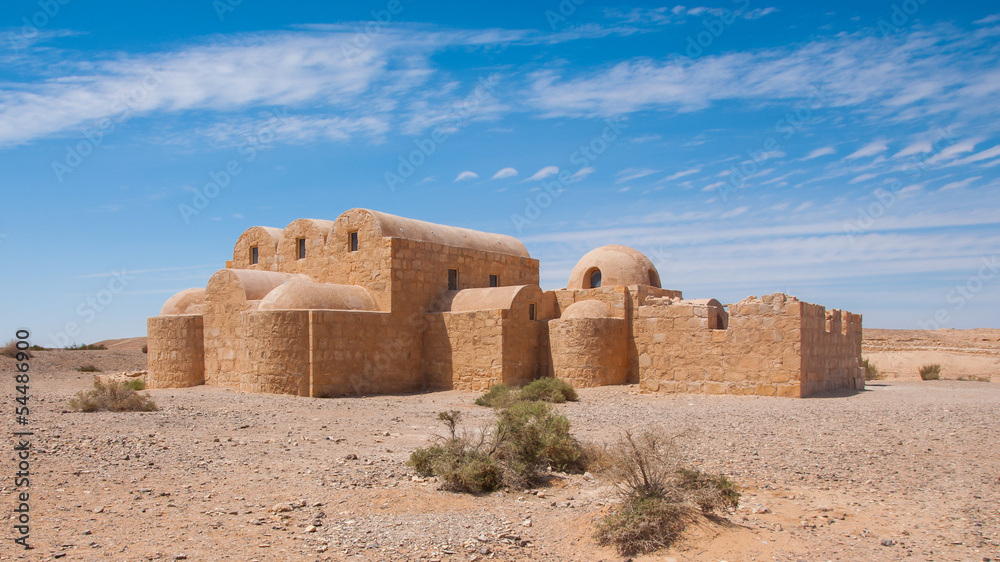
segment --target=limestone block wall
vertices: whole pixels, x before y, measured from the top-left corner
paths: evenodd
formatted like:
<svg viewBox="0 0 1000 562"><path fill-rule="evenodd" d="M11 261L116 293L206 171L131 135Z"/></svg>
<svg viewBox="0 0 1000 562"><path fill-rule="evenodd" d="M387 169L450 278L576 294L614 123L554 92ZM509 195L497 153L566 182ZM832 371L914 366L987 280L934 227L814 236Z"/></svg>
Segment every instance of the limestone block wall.
<svg viewBox="0 0 1000 562"><path fill-rule="evenodd" d="M309 396L310 368L310 339L309 310L262 310L240 312L240 328L241 336L238 365L238 389L245 392L286 394Z"/></svg>
<svg viewBox="0 0 1000 562"><path fill-rule="evenodd" d="M862 317L845 311L837 310L827 310L822 306L803 302L802 317L802 368L801 383L803 396L836 389L855 389L860 390L864 388L864 372L861 363Z"/></svg>
<svg viewBox="0 0 1000 562"><path fill-rule="evenodd" d="M235 244L232 261L227 263L227 268L248 269L266 271L278 271L277 249L282 236L282 229L271 227L254 226L243 232ZM258 247L258 264L251 263L251 247Z"/></svg>
<svg viewBox="0 0 1000 562"><path fill-rule="evenodd" d="M497 383L504 382L503 340L505 311L501 309L458 312L427 313L424 341L423 371L429 388L443 390L448 389L482 391Z"/></svg>
<svg viewBox="0 0 1000 562"><path fill-rule="evenodd" d="M801 364L801 303L776 293L759 299L752 297L729 307L729 326L726 330L710 329L711 306L705 301L674 301L667 299L652 299L637 309L633 330L639 359L640 385L646 390L666 392L688 392L714 394L749 394L791 396L800 396L799 372Z"/></svg>
<svg viewBox="0 0 1000 562"><path fill-rule="evenodd" d="M204 356L203 317L199 315L173 315L147 318L147 340L147 383L150 388L176 388L200 385L204 383Z"/></svg>
<svg viewBox="0 0 1000 562"><path fill-rule="evenodd" d="M205 384L237 389L240 385L239 373L243 370L239 362L243 346L240 313L250 310L255 310L264 296L274 288L289 280L300 280L309 281L309 277L265 271L227 269L216 272L210 279L206 288L205 302L202 306L204 317L205 363Z"/></svg>
<svg viewBox="0 0 1000 562"><path fill-rule="evenodd" d="M573 318L552 320L548 322L549 338L554 376L566 380L576 387L589 387L625 383L628 377L628 356L627 347L628 327L624 318L601 318Z"/></svg>
<svg viewBox="0 0 1000 562"><path fill-rule="evenodd" d="M308 310L310 316L311 366L312 372L310 396L325 397L344 395L379 394L412 392L424 389L421 373L421 352L420 331L397 315L381 312L338 311L333 310Z"/></svg>
<svg viewBox="0 0 1000 562"><path fill-rule="evenodd" d="M298 219L286 226L282 231L277 250L277 271L292 273L302 273L313 277L325 269L329 265L331 251L328 241L333 229L334 222L329 220L309 219ZM305 252L305 257L300 259L299 248L299 239L304 240Z"/></svg>
<svg viewBox="0 0 1000 562"><path fill-rule="evenodd" d="M448 290L448 269L458 269L458 289L489 287L490 275L497 275L500 286L521 285L538 285L539 279L538 260L500 253L444 245L416 240L392 239L392 310L403 314L422 313L430 309L433 302Z"/></svg>
<svg viewBox="0 0 1000 562"><path fill-rule="evenodd" d="M543 354L541 342L547 339L547 323L541 319L552 310L551 300L546 297L537 286L527 286L520 292L502 318L502 340L503 344L502 357L503 371L502 380L507 385L523 385L548 373L549 367L548 355ZM529 304L535 304L535 320L530 319Z"/></svg>

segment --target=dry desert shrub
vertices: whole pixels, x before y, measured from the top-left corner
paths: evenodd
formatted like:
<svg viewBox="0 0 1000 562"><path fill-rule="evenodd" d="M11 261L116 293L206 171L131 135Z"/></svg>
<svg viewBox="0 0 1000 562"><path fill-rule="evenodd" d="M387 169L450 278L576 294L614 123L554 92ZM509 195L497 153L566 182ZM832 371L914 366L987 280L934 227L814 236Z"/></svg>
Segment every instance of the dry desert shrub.
<svg viewBox="0 0 1000 562"><path fill-rule="evenodd" d="M29 358L32 356L27 349L19 349L17 346L17 340L11 340L0 349L0 355L16 359L18 358L18 354L27 354L22 356L22 360L25 356Z"/></svg>
<svg viewBox="0 0 1000 562"><path fill-rule="evenodd" d="M869 359L865 358L861 360L865 370L865 381L878 380L886 379L886 375L880 371L874 363L871 363Z"/></svg>
<svg viewBox="0 0 1000 562"><path fill-rule="evenodd" d="M922 380L939 380L941 377L941 364L928 364L919 368L919 373Z"/></svg>
<svg viewBox="0 0 1000 562"><path fill-rule="evenodd" d="M594 537L601 546L614 546L624 557L647 553L668 547L680 537L687 524L693 520L697 511L709 513L734 509L738 506L740 494L737 485L724 476L710 474L678 465L675 444L676 436L670 436L660 431L649 431L637 437L627 431L619 442L604 449L602 457L603 473L613 479L622 498L622 506L613 514L599 521Z"/></svg>
<svg viewBox="0 0 1000 562"><path fill-rule="evenodd" d="M91 364L82 365L77 368L77 371L87 373L91 373L102 372L97 367Z"/></svg>
<svg viewBox="0 0 1000 562"><path fill-rule="evenodd" d="M140 394L127 383L119 381L112 381L105 383L94 381L94 388L86 392L82 391L69 401L70 408L75 411L82 412L110 411L114 412L133 411L154 411L158 409L148 393Z"/></svg>

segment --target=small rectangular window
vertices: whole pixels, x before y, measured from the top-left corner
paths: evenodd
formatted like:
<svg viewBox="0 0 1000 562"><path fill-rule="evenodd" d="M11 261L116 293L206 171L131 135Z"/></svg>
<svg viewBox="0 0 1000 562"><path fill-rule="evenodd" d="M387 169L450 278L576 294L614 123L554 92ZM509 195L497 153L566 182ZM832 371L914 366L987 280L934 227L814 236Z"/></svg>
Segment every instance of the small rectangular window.
<svg viewBox="0 0 1000 562"><path fill-rule="evenodd" d="M256 245L250 248L250 264L258 264L259 260L259 249Z"/></svg>
<svg viewBox="0 0 1000 562"><path fill-rule="evenodd" d="M448 290L458 290L458 269L448 269Z"/></svg>
<svg viewBox="0 0 1000 562"><path fill-rule="evenodd" d="M529 303L529 320L533 321L536 320L536 304L534 303Z"/></svg>
<svg viewBox="0 0 1000 562"><path fill-rule="evenodd" d="M498 275L491 274L490 276L489 274L489 287L498 287L499 285Z"/></svg>
<svg viewBox="0 0 1000 562"><path fill-rule="evenodd" d="M298 246L298 259L304 259L306 256L306 238L300 238L297 240Z"/></svg>
<svg viewBox="0 0 1000 562"><path fill-rule="evenodd" d="M350 232L349 239L349 248L351 252L357 252L359 247L358 232Z"/></svg>

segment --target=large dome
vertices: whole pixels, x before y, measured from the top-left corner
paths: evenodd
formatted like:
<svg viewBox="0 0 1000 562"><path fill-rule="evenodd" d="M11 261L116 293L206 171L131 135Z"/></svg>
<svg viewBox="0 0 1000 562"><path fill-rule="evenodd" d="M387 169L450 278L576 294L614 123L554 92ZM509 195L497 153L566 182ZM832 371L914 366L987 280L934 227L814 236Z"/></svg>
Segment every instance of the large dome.
<svg viewBox="0 0 1000 562"><path fill-rule="evenodd" d="M661 288L659 274L650 259L635 249L618 245L607 245L593 250L584 255L572 270L567 286L568 289L588 289L602 286L635 285L646 285Z"/></svg>

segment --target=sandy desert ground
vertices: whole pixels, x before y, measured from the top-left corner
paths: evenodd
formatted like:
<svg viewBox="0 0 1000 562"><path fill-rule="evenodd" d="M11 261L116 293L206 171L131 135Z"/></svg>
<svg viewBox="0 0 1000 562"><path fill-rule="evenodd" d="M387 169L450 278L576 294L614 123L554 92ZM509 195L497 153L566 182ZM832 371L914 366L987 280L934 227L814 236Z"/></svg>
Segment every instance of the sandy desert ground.
<svg viewBox="0 0 1000 562"><path fill-rule="evenodd" d="M91 363L105 371L142 369L141 339L110 342L108 351L40 351L32 360L32 426L34 431L31 552L12 547L13 455L4 454L0 494L4 507L1 560L622 560L613 550L597 547L592 540L593 522L614 507L615 495L607 483L591 476L554 474L550 487L475 497L441 491L433 480L420 479L404 464L410 452L438 433L437 411L461 409L472 425L493 419L491 410L473 405L474 394L462 392L328 399L246 394L206 387L151 392L161 410L147 413L71 413L67 399L90 386L93 376L74 369ZM624 430L657 426L690 433L680 445L684 460L705 470L724 473L743 485L742 508L719 521L702 520L674 549L636 560L1000 560L1000 330L921 332L867 330L864 353L890 376L861 391L799 400L756 397L639 394L634 386L582 390L580 402L561 406L579 440L612 441ZM994 382L920 381L915 368L929 362L941 363L947 380L963 375L991 376ZM13 384L8 377L4 397L13 404Z"/></svg>

